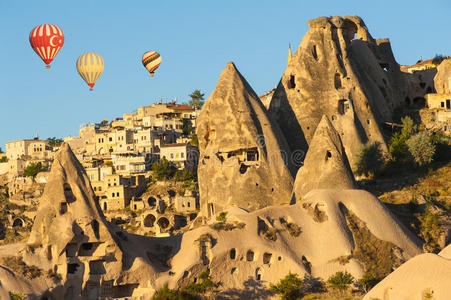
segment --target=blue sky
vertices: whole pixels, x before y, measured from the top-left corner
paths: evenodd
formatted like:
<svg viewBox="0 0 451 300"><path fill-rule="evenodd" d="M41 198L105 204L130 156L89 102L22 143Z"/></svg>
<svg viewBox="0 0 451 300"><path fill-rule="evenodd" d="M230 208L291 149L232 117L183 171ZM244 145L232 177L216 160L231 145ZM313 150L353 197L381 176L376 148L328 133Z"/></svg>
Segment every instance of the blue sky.
<svg viewBox="0 0 451 300"><path fill-rule="evenodd" d="M400 64L414 64L419 57L431 58L436 54L451 54L450 23L451 4L450 0L342 1L332 0L310 1L270 1L266 0L190 1L48 1L0 0L0 147L4 150L5 141L32 137L38 132L41 138L77 135L80 124L113 119L144 105L177 97L179 102L188 101L188 95L196 88L208 95L213 91L220 73L228 61L233 61L258 94L270 90L278 83L286 65L288 42L295 50L308 29L307 20L320 16L342 15L358 15L363 18L374 38L390 38L395 56ZM46 70L43 63L29 46L28 35L33 27L45 23L59 25L65 35L65 44L53 62L51 70ZM105 70L92 93L78 74L75 67L76 58L84 52L98 52L105 59ZM150 49L161 53L162 63L155 76L151 78L140 62L142 54Z"/></svg>

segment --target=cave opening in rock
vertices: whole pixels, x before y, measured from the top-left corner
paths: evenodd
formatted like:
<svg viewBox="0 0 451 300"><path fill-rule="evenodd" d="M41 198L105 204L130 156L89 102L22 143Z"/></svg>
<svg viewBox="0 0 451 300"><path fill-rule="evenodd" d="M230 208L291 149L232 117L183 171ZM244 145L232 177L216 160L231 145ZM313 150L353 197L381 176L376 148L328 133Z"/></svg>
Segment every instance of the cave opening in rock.
<svg viewBox="0 0 451 300"><path fill-rule="evenodd" d="M335 73L334 79L334 83L335 89L340 89L342 87L341 76L339 73Z"/></svg>
<svg viewBox="0 0 451 300"><path fill-rule="evenodd" d="M317 49L316 45L313 45L312 50L312 55L315 60L318 60Z"/></svg>
<svg viewBox="0 0 451 300"><path fill-rule="evenodd" d="M67 202L61 202L60 205L60 213L61 215L67 212Z"/></svg>
<svg viewBox="0 0 451 300"><path fill-rule="evenodd" d="M156 218L154 215L150 214L146 216L143 222L144 226L147 227L153 227L155 222Z"/></svg>
<svg viewBox="0 0 451 300"><path fill-rule="evenodd" d="M294 75L290 75L289 81L288 81L287 85L288 89L294 89L296 86L295 81L295 77Z"/></svg>
<svg viewBox="0 0 451 300"><path fill-rule="evenodd" d="M246 253L246 257L247 261L253 261L254 259L254 252L252 250L248 250L247 255Z"/></svg>
<svg viewBox="0 0 451 300"><path fill-rule="evenodd" d="M169 226L170 222L169 221L166 217L162 217L157 221L157 225L158 224L160 228L165 229Z"/></svg>
<svg viewBox="0 0 451 300"><path fill-rule="evenodd" d="M67 266L67 273L70 274L75 274L79 266L79 264L75 263L69 263Z"/></svg>
<svg viewBox="0 0 451 300"><path fill-rule="evenodd" d="M236 252L235 248L232 248L230 251L230 259L235 259L236 257Z"/></svg>
<svg viewBox="0 0 451 300"><path fill-rule="evenodd" d="M390 69L390 67L388 63L380 63L380 66L383 71L388 72Z"/></svg>

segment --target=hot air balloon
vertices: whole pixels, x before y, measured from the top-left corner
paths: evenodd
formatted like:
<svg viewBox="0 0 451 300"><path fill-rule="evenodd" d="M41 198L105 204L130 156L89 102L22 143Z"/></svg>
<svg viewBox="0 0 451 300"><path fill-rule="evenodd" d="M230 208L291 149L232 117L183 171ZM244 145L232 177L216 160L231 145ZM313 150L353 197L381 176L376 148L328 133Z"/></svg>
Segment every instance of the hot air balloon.
<svg viewBox="0 0 451 300"><path fill-rule="evenodd" d="M98 79L102 73L104 69L104 61L102 57L98 54L90 52L81 55L78 59L76 64L78 73L90 87L90 91L92 91L95 84Z"/></svg>
<svg viewBox="0 0 451 300"><path fill-rule="evenodd" d="M49 64L55 57L58 53L62 47L64 43L64 35L62 31L58 26L49 24L44 24L35 27L30 33L29 40L31 45L33 49L47 65L46 68L50 68Z"/></svg>
<svg viewBox="0 0 451 300"><path fill-rule="evenodd" d="M154 73L161 63L161 57L159 53L155 51L149 51L145 53L144 53L142 58L142 62L144 66L150 73L153 78L154 74Z"/></svg>

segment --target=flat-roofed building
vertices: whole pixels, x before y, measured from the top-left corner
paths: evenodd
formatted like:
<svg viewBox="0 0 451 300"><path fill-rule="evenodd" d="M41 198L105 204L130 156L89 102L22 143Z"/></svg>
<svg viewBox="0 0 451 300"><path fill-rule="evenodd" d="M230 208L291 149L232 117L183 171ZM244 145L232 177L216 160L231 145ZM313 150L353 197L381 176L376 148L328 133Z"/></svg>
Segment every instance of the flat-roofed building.
<svg viewBox="0 0 451 300"><path fill-rule="evenodd" d="M24 139L20 140L12 141L6 143L6 155L8 159L31 158L46 159L50 159L52 156L52 147L48 146L48 142L44 140L34 139Z"/></svg>

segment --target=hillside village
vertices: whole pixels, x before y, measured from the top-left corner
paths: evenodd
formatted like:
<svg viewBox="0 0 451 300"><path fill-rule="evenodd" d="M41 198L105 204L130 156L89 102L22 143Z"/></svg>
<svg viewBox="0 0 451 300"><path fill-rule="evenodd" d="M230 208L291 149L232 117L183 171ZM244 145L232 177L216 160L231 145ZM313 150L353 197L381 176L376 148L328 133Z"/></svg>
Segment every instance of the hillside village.
<svg viewBox="0 0 451 300"><path fill-rule="evenodd" d="M11 297L12 293L34 299L279 299L439 299L448 299L451 276L451 199L449 177L451 173L451 57L438 55L410 66L399 65L394 58L389 39L374 39L360 17L318 17L308 22L310 28L296 51L289 49L287 66L275 89L258 96L233 62L228 63L220 75L215 89L201 108L175 102L150 104L114 120L80 125L79 136L44 140L38 138L6 142L5 153L0 154L0 196L2 208L0 235L0 297Z"/></svg>

